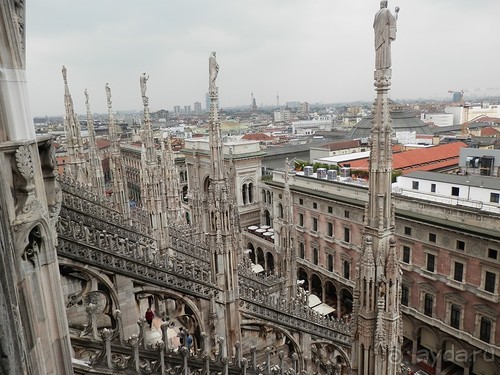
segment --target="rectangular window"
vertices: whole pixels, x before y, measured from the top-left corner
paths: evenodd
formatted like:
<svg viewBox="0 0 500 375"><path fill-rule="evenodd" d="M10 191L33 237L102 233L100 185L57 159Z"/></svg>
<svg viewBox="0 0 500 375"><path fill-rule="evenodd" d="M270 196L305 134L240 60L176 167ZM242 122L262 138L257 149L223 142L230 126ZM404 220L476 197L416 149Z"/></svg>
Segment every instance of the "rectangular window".
<svg viewBox="0 0 500 375"><path fill-rule="evenodd" d="M435 243L436 241L436 234L432 233L429 233L429 242L431 242Z"/></svg>
<svg viewBox="0 0 500 375"><path fill-rule="evenodd" d="M404 234L410 236L411 236L412 230L412 228L410 227L406 227L405 225L404 230Z"/></svg>
<svg viewBox="0 0 500 375"><path fill-rule="evenodd" d="M498 193L491 193L490 196L490 202L495 203L500 203L500 194Z"/></svg>
<svg viewBox="0 0 500 375"><path fill-rule="evenodd" d="M464 268L464 264L459 262L454 262L454 274L453 278L454 280L459 282L463 282L463 276Z"/></svg>
<svg viewBox="0 0 500 375"><path fill-rule="evenodd" d="M433 313L433 296L429 294L425 294L424 303L424 314L432 317Z"/></svg>
<svg viewBox="0 0 500 375"><path fill-rule="evenodd" d="M299 255L301 259L304 259L305 257L305 247L304 243L299 243Z"/></svg>
<svg viewBox="0 0 500 375"><path fill-rule="evenodd" d="M459 250L464 251L465 249L465 242L460 240L457 240L456 243L456 249Z"/></svg>
<svg viewBox="0 0 500 375"><path fill-rule="evenodd" d="M328 271L333 272L334 266L334 259L332 254L329 254L327 259L327 263Z"/></svg>
<svg viewBox="0 0 500 375"><path fill-rule="evenodd" d="M350 212L346 210L344 212L344 216L345 218L349 218L350 216Z"/></svg>
<svg viewBox="0 0 500 375"><path fill-rule="evenodd" d="M333 213L333 207L332 206L328 206L328 213L331 213L329 214Z"/></svg>
<svg viewBox="0 0 500 375"><path fill-rule="evenodd" d="M436 192L436 184L432 183L431 186L431 192L434 193Z"/></svg>
<svg viewBox="0 0 500 375"><path fill-rule="evenodd" d="M299 218L298 225L302 227L304 226L304 215L301 213L299 213Z"/></svg>
<svg viewBox="0 0 500 375"><path fill-rule="evenodd" d="M491 293L495 293L496 275L497 274L487 271L485 273L485 279L484 290Z"/></svg>
<svg viewBox="0 0 500 375"><path fill-rule="evenodd" d="M459 329L460 327L460 318L461 310L459 306L453 305L451 306L450 325L454 328Z"/></svg>
<svg viewBox="0 0 500 375"><path fill-rule="evenodd" d="M498 256L498 251L494 249L488 249L488 258L493 259L495 259L496 260Z"/></svg>
<svg viewBox="0 0 500 375"><path fill-rule="evenodd" d="M419 189L419 181L412 181L412 189L417 190Z"/></svg>
<svg viewBox="0 0 500 375"><path fill-rule="evenodd" d="M410 247L406 246L403 246L403 254L402 261L405 263L409 264L410 262L411 255L411 251Z"/></svg>
<svg viewBox="0 0 500 375"><path fill-rule="evenodd" d="M426 267L427 271L431 272L435 272L435 255L431 254L427 254L427 263Z"/></svg>
<svg viewBox="0 0 500 375"><path fill-rule="evenodd" d="M457 196L458 198L459 194L459 187L452 187L451 191L451 195L453 196Z"/></svg>
<svg viewBox="0 0 500 375"><path fill-rule="evenodd" d="M302 205L303 205L303 200L301 197L299 200L299 204Z"/></svg>
<svg viewBox="0 0 500 375"><path fill-rule="evenodd" d="M350 263L346 260L344 260L343 265L343 271L344 277L345 279L349 279L350 275Z"/></svg>
<svg viewBox="0 0 500 375"><path fill-rule="evenodd" d="M490 342L491 328L491 320L487 318L483 317L481 318L480 327L480 340L481 340L488 343Z"/></svg>
<svg viewBox="0 0 500 375"><path fill-rule="evenodd" d="M350 242L350 229L348 228L344 228L344 241L346 242Z"/></svg>
<svg viewBox="0 0 500 375"><path fill-rule="evenodd" d="M331 237L333 237L333 223L328 223L328 228L327 235Z"/></svg>
<svg viewBox="0 0 500 375"><path fill-rule="evenodd" d="M317 218L313 218L313 231L317 231L318 229L318 220Z"/></svg>
<svg viewBox="0 0 500 375"><path fill-rule="evenodd" d="M409 304L409 287L406 285L402 285L401 303L406 306L410 305Z"/></svg>
<svg viewBox="0 0 500 375"><path fill-rule="evenodd" d="M313 209L317 209L317 203L315 202L313 202Z"/></svg>

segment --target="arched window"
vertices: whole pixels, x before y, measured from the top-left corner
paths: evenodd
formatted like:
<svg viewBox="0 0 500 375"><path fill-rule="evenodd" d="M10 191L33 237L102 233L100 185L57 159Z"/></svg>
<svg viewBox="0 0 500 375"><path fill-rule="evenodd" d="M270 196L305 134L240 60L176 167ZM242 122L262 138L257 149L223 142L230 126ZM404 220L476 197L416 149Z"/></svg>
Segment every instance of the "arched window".
<svg viewBox="0 0 500 375"><path fill-rule="evenodd" d="M274 258L271 252L269 252L266 254L267 262L267 271L274 271Z"/></svg>
<svg viewBox="0 0 500 375"><path fill-rule="evenodd" d="M182 196L183 202L187 203L188 201L188 186L184 186L182 189Z"/></svg>
<svg viewBox="0 0 500 375"><path fill-rule="evenodd" d="M244 206L246 203L247 205L247 186L245 183L242 187L242 198Z"/></svg>
<svg viewBox="0 0 500 375"><path fill-rule="evenodd" d="M264 211L265 219L265 225L271 226L271 219L270 214L268 210L266 210Z"/></svg>
<svg viewBox="0 0 500 375"><path fill-rule="evenodd" d="M248 203L253 203L253 183L249 183L248 186Z"/></svg>
<svg viewBox="0 0 500 375"><path fill-rule="evenodd" d="M284 215L283 205L280 202L278 205L278 214L279 218L281 218L282 219Z"/></svg>

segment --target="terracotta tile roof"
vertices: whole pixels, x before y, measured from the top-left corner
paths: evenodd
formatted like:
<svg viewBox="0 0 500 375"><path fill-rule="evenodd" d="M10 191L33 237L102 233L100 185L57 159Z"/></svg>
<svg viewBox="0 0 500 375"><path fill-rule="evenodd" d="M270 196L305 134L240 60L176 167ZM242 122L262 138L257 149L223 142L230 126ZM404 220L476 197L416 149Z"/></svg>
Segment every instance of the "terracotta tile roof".
<svg viewBox="0 0 500 375"><path fill-rule="evenodd" d="M500 136L500 131L497 130L491 127L489 127L481 129L481 136L493 136L497 137Z"/></svg>
<svg viewBox="0 0 500 375"><path fill-rule="evenodd" d="M263 133L248 133L250 134L246 134L241 138L246 140L261 141L267 141L272 140L275 138Z"/></svg>
<svg viewBox="0 0 500 375"><path fill-rule="evenodd" d="M345 140L347 141L342 141L329 143L321 146L323 148L327 148L331 151L333 151L351 148L355 148L360 146L360 141L358 140Z"/></svg>
<svg viewBox="0 0 500 375"><path fill-rule="evenodd" d="M495 123L500 124L500 118L492 117L484 115L481 115L471 120L470 123L477 123L481 122L486 123Z"/></svg>
<svg viewBox="0 0 500 375"><path fill-rule="evenodd" d="M96 139L96 145L98 149L101 149L106 148L110 146L111 142L110 140L106 139L98 138L100 139Z"/></svg>
<svg viewBox="0 0 500 375"><path fill-rule="evenodd" d="M468 146L462 142L454 142L446 144L422 149L417 149L393 154L393 170L402 170L404 174L411 171L422 170L427 171L452 166L458 164L460 149ZM348 162L342 164L349 164L352 169L369 170L369 159L366 158Z"/></svg>

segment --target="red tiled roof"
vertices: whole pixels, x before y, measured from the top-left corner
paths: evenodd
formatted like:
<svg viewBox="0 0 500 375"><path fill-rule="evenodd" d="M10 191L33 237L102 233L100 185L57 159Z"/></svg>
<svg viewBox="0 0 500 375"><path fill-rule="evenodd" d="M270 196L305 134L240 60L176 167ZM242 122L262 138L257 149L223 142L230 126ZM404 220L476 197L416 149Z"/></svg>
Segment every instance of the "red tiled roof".
<svg viewBox="0 0 500 375"><path fill-rule="evenodd" d="M250 134L246 134L241 138L246 140L261 141L265 141L272 140L275 138L263 133L248 133Z"/></svg>
<svg viewBox="0 0 500 375"><path fill-rule="evenodd" d="M426 171L438 169L451 166L458 164L459 150L467 145L462 142L455 142L451 143L422 149L417 149L393 154L393 170L402 170L404 174L412 171L421 170ZM369 170L369 159L367 158L347 162L352 169Z"/></svg>
<svg viewBox="0 0 500 375"><path fill-rule="evenodd" d="M471 120L470 123L481 123L479 122L488 123L499 123L500 125L500 118L492 117L484 115L481 115Z"/></svg>
<svg viewBox="0 0 500 375"><path fill-rule="evenodd" d="M100 139L96 139L96 145L98 149L101 149L106 148L110 146L111 142L110 140L106 139L98 138Z"/></svg>
<svg viewBox="0 0 500 375"><path fill-rule="evenodd" d="M496 137L500 136L500 131L497 130L491 127L489 127L481 129L481 136L496 136Z"/></svg>
<svg viewBox="0 0 500 375"><path fill-rule="evenodd" d="M355 148L360 146L360 141L358 140L345 140L347 141L342 141L329 143L320 147L324 148L328 148L331 151L333 151L351 148Z"/></svg>

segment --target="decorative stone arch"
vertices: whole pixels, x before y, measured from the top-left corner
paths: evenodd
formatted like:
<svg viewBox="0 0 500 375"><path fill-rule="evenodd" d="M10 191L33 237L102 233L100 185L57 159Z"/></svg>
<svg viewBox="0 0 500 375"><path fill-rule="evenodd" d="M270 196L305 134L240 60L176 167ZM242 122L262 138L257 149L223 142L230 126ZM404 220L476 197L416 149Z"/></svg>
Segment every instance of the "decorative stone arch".
<svg viewBox="0 0 500 375"><path fill-rule="evenodd" d="M43 218L38 218L37 220L30 222L19 223L14 229L15 247L19 250L17 255L25 261L29 261L34 267L37 265L42 265L54 262L57 257L55 249L56 239L51 237L53 232L50 227L49 223ZM16 223L14 220L14 226Z"/></svg>
<svg viewBox="0 0 500 375"><path fill-rule="evenodd" d="M304 280L304 282L301 286L305 289L303 290L309 290L309 273L308 273L306 268L300 267L298 267L297 270L297 280Z"/></svg>
<svg viewBox="0 0 500 375"><path fill-rule="evenodd" d="M210 181L210 177L211 176L207 175L202 179L203 183L203 191L206 197L207 194L208 196L208 192L210 187L211 182Z"/></svg>
<svg viewBox="0 0 500 375"><path fill-rule="evenodd" d="M104 328L109 326L109 328L117 328L117 311L121 311L118 295L114 284L107 275L100 270L95 268L66 258L59 259L59 271L61 275L61 282L64 282L65 273L70 274L72 270L80 274L88 280L89 284L86 289L82 289L80 292L63 295L69 325L77 328L80 326L82 331L81 336L89 334L93 331L94 337L99 327ZM89 324L84 328L85 320L91 310L92 310L95 315L96 328ZM98 301L100 295L105 297L106 305L101 309L102 300ZM103 321L101 313L109 318L109 324ZM89 310L86 310L92 305L93 309ZM102 285L106 290L101 289ZM81 315L83 311L86 315ZM62 288L64 290L70 288Z"/></svg>
<svg viewBox="0 0 500 375"><path fill-rule="evenodd" d="M271 215L269 211L270 210L265 209L264 212L264 221L265 225L267 225L271 226L272 222Z"/></svg>
<svg viewBox="0 0 500 375"><path fill-rule="evenodd" d="M204 331L207 332L208 327L205 327L204 321L200 310L196 304L190 298L186 298L185 295L175 291L154 286L142 286L144 287L135 288L134 292L136 296L140 293L151 294L155 296L160 297L163 299L169 298L180 301L180 302L189 307L189 309L193 312L194 318L193 320L199 325L200 333ZM181 315L173 317L176 318Z"/></svg>
<svg viewBox="0 0 500 375"><path fill-rule="evenodd" d="M322 277L315 272L313 272L309 275L310 277L310 292L316 294L322 301L323 297L323 282Z"/></svg>
<svg viewBox="0 0 500 375"><path fill-rule="evenodd" d="M241 187L241 191L242 201L244 205L254 203L255 199L255 181L251 178L245 178L242 182Z"/></svg>
<svg viewBox="0 0 500 375"><path fill-rule="evenodd" d="M256 263L254 264L260 264L264 269L265 267L265 256L264 251L261 247L257 247L256 250Z"/></svg>
<svg viewBox="0 0 500 375"><path fill-rule="evenodd" d="M248 242L247 245L247 249L250 250L249 254L248 254L250 259L252 262L252 263L256 264L256 252L255 247L252 242Z"/></svg>
<svg viewBox="0 0 500 375"><path fill-rule="evenodd" d="M338 300L337 287L334 282L330 279L325 279L323 285L324 297L323 299L325 303L330 304L336 304Z"/></svg>
<svg viewBox="0 0 500 375"><path fill-rule="evenodd" d="M415 328L414 332L416 333L416 337L415 339L420 341L420 345L421 344L422 334L423 331L427 331L431 333L435 338L436 345L435 345L431 348L426 347L428 346L422 345L423 346L429 350L431 350L435 353L436 353L440 350L440 346L443 342L441 334L432 327L429 326L425 324L420 323L414 326Z"/></svg>
<svg viewBox="0 0 500 375"><path fill-rule="evenodd" d="M274 272L275 268L274 256L272 252L271 251L267 251L265 257L266 267L267 267L266 271L270 271Z"/></svg>
<svg viewBox="0 0 500 375"><path fill-rule="evenodd" d="M350 356L345 350L345 349L332 342L324 340L316 340L318 341L314 341L314 344L321 346L330 346L334 348L334 350L333 355L336 360L339 356L342 360L341 364L345 367L349 369L351 368ZM335 363L333 364L337 363L330 360L330 362Z"/></svg>
<svg viewBox="0 0 500 375"><path fill-rule="evenodd" d="M241 325L242 331L246 327L259 326L265 329L267 327L271 328L282 333L290 342L293 348L294 353L296 353L298 357L298 372L299 374L303 367L304 357L302 347L301 345L291 332L279 325L275 323L258 319L253 320L242 320Z"/></svg>
<svg viewBox="0 0 500 375"><path fill-rule="evenodd" d="M341 288L337 290L338 296L338 297L341 301L341 307L343 311L339 312L338 318L339 317L340 319L340 316L346 314L350 314L352 313L353 293L349 289L345 287L341 287Z"/></svg>

